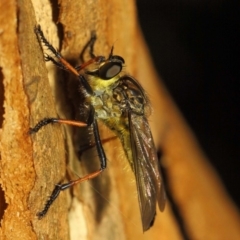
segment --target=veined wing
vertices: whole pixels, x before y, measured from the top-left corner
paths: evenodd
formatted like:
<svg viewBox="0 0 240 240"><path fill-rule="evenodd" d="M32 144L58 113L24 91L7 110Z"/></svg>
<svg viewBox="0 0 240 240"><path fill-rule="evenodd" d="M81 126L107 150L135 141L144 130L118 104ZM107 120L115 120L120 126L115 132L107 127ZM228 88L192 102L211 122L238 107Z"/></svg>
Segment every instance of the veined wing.
<svg viewBox="0 0 240 240"><path fill-rule="evenodd" d="M129 112L129 119L130 133L131 143L133 158L133 165L136 181L138 192L138 197L140 208L143 228L143 232L147 230L152 226L154 218L156 214L156 202L158 202L159 209L162 211L164 210L166 200L166 196L161 176L160 169L158 165L158 159L151 132L148 122L145 116L134 114L136 113Z"/></svg>

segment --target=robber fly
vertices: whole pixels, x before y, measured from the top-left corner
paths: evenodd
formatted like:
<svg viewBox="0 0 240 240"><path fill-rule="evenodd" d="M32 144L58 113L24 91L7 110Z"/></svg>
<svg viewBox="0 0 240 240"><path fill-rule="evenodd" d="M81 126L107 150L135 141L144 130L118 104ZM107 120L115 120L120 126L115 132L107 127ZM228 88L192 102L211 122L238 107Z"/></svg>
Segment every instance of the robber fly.
<svg viewBox="0 0 240 240"><path fill-rule="evenodd" d="M147 120L147 116L150 109L150 105L144 90L136 79L128 75L121 74L124 63L124 59L121 56L113 55L113 46L108 58L101 56L95 56L93 52L94 44L97 36L93 34L90 41L86 46L90 48L89 52L91 59L76 67L71 66L52 45L48 42L39 26L36 26L35 32L40 40L54 56L45 55L45 60L50 61L62 69L72 72L77 78L79 82L79 91L84 97L84 104L80 103L78 105L86 109L82 110L88 113L88 119L86 123L73 120L69 120L56 118L46 118L42 120L34 127L30 129L30 133L35 133L42 127L50 123L59 123L83 127L92 126L96 147L100 161L100 169L81 178L56 186L42 211L37 214L40 219L47 213L49 208L61 191L86 180L97 177L107 166L105 153L100 138L97 121L100 120L115 133L121 142L126 156L135 175L138 193L138 199L140 208L143 231L149 230L154 220L156 212L156 201L160 210L163 211L165 206L166 197L157 156L150 128Z"/></svg>

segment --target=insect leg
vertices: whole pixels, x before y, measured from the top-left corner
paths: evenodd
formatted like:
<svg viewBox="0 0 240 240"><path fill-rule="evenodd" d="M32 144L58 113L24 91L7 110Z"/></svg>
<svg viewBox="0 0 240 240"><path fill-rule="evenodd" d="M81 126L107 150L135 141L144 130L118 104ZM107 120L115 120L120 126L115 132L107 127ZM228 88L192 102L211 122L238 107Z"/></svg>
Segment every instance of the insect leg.
<svg viewBox="0 0 240 240"><path fill-rule="evenodd" d="M98 154L99 157L101 170L103 170L105 169L107 164L106 161L106 157L102 144L100 137L98 126L97 120L96 120L94 116L95 116L95 110L92 105L89 114L89 116L87 122L88 122L88 126L92 124L93 128L93 132L95 141L95 144Z"/></svg>
<svg viewBox="0 0 240 240"><path fill-rule="evenodd" d="M88 126L88 124L83 122L71 120L55 118L45 118L43 119L36 124L33 128L30 128L29 133L30 134L36 133L37 132L44 126L51 123L59 123L71 125L80 127L84 127Z"/></svg>
<svg viewBox="0 0 240 240"><path fill-rule="evenodd" d="M59 59L60 63L57 64L57 66L62 65L62 68L68 70L77 76L79 75L79 74L75 68L63 58L61 54L51 45L45 37L43 31L41 29L40 25L37 25L35 28L35 32L39 38L42 43L55 55L55 57ZM52 61L52 58L51 58L47 60L49 60L53 62L54 63L56 63L56 60Z"/></svg>
<svg viewBox="0 0 240 240"><path fill-rule="evenodd" d="M80 150L78 150L78 155L80 158L82 154L86 151L95 147L96 147L96 143L94 143L96 142L80 146ZM117 136L114 136L101 140L102 145L103 144L108 143L110 141L114 140L118 138Z"/></svg>
<svg viewBox="0 0 240 240"><path fill-rule="evenodd" d="M57 61L53 58L50 56L46 54L45 55L44 57L45 61L50 61L59 68L64 70L67 71L68 70L62 63Z"/></svg>
<svg viewBox="0 0 240 240"><path fill-rule="evenodd" d="M95 110L93 106L90 106L90 108L89 115L87 121L88 126L89 126L94 123L95 117ZM94 147L98 147L96 142L94 142L89 145L89 144L82 147L78 153L79 153L79 156L81 156L83 152ZM103 140L99 140L101 141L101 145L107 142L117 138L116 136ZM94 128L96 129L93 131L96 131L95 136L94 134L95 140L97 139L101 139L100 138L99 134L98 137L96 134L98 134L98 127L97 124ZM100 157L100 154L99 155Z"/></svg>
<svg viewBox="0 0 240 240"><path fill-rule="evenodd" d="M85 63L75 68L63 58L61 54L51 45L45 37L43 32L41 29L40 25L37 25L35 28L35 32L39 38L44 44L55 56L55 57L59 59L60 63L56 65L62 64L64 69L66 69L68 70L77 76L80 74L78 72L85 68L89 65L95 62L103 61L104 57L100 56L95 57L95 56L92 51L93 51L93 47L95 40L90 44L90 56L92 53L92 57L94 57ZM52 58L47 60L51 60L52 62ZM53 61L53 63L56 63L56 61Z"/></svg>
<svg viewBox="0 0 240 240"><path fill-rule="evenodd" d="M96 177L105 169L107 164L106 161L106 156L101 143L97 122L94 118L93 125L93 131L95 139L97 151L99 156L100 162L100 169L81 178L79 178L77 179L64 184L57 184L54 189L50 197L46 203L44 208L41 212L37 213L38 218L40 219L45 216L47 212L50 207L54 201L58 196L60 192L75 185L84 181L89 180Z"/></svg>
<svg viewBox="0 0 240 240"><path fill-rule="evenodd" d="M92 31L91 33L91 37L90 39L84 47L82 51L81 52L79 57L82 63L86 61L84 59L84 55L86 51L86 50L89 46L90 50L89 48L89 54L91 58L95 58L96 57L94 53L94 45L96 41L97 38L96 35L95 31Z"/></svg>
<svg viewBox="0 0 240 240"><path fill-rule="evenodd" d="M95 57L93 53L93 47L96 39L96 35L90 43L90 54L93 58L79 66L75 67L74 67L64 59L61 55L48 41L45 37L43 32L41 29L40 25L39 25L35 27L35 32L39 38L41 42L43 42L46 47L54 54L56 58L58 58L60 62L55 61L51 56L46 55L45 58L46 61L51 61L57 66L62 69L67 70L68 70L74 74L74 75L78 76L80 81L83 85L89 94L92 94L92 90L86 80L83 76L79 74L79 72L91 64L95 62L100 62L104 61L104 57L103 56L99 56Z"/></svg>
<svg viewBox="0 0 240 240"><path fill-rule="evenodd" d="M101 170L98 170L93 173L89 174L82 178L78 178L77 180L71 181L69 183L61 184L57 184L54 189L50 197L46 203L43 210L42 211L37 213L38 218L40 219L44 217L48 211L50 207L58 196L60 192L69 188L78 183L80 183L84 181L89 180L98 176L103 170L104 169L99 169Z"/></svg>

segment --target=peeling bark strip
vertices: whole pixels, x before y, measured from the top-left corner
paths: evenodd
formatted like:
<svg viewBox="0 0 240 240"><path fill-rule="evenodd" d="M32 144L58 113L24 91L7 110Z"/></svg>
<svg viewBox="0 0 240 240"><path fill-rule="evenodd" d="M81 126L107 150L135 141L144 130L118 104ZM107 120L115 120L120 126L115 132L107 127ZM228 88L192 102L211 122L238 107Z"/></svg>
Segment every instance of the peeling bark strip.
<svg viewBox="0 0 240 240"><path fill-rule="evenodd" d="M169 205L163 214L157 214L154 226L147 233L142 233L136 190L131 182L133 178L131 172L121 171L124 160L122 156L115 160L121 150L119 141L109 141L105 146L109 167L99 179L91 184L107 193L110 204L97 195L89 184L72 190L67 203L67 194L62 194L44 219L40 220L35 216L45 201L46 194L50 194L53 189L53 183L65 180L67 162L78 174L90 169L92 163L84 167L76 161L68 163L68 159L74 159L70 144L65 144L64 140L69 139L68 134L64 139L62 129L56 126L48 126L46 131L42 131L31 139L27 134L30 125L47 116L56 116L56 103L60 102L59 95L53 98L61 81L60 75L56 75L53 68L48 69L48 75L42 53L33 30L36 23L41 24L42 28L47 30L47 37L54 46L61 47L61 53L68 59L77 59L82 48L89 38L91 30L95 30L99 38L95 50L96 54L106 54L114 43L116 54L124 57L127 66L126 71L139 80L149 96L154 110L150 122L156 145L162 149L164 163L169 189L183 221L188 235L190 239L240 239L239 213L225 191L215 172L208 163L205 157L162 84L156 76L137 23L134 1L125 0L121 1L85 1L81 0L59 1L59 6L46 0L38 1L18 0L1 0L0 5L0 62L4 91L4 112L1 135L0 181L7 207L1 220L0 239L16 239L20 236L24 239L109 239L183 239ZM58 19L60 31L58 33L52 19ZM101 136L105 135L106 129L102 128ZM69 150L67 156L65 150Z"/></svg>

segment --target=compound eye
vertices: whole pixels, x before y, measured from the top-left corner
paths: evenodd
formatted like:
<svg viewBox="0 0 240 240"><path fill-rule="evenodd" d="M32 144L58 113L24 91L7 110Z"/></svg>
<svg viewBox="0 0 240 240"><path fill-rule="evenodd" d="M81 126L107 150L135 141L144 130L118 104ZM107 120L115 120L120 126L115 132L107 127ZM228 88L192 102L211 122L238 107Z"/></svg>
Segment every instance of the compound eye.
<svg viewBox="0 0 240 240"><path fill-rule="evenodd" d="M103 64L99 69L99 76L101 79L108 80L114 77L121 72L122 68L122 63L118 62L107 62Z"/></svg>

